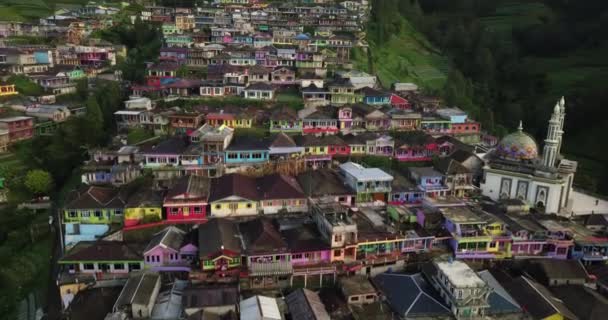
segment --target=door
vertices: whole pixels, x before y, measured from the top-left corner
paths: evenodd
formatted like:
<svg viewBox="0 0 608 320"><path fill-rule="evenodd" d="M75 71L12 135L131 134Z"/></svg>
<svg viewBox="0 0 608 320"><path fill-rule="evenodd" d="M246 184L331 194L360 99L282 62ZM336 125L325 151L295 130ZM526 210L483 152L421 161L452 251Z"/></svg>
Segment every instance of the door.
<svg viewBox="0 0 608 320"><path fill-rule="evenodd" d="M229 206L230 210L232 214L235 214L238 208L238 203L230 203Z"/></svg>

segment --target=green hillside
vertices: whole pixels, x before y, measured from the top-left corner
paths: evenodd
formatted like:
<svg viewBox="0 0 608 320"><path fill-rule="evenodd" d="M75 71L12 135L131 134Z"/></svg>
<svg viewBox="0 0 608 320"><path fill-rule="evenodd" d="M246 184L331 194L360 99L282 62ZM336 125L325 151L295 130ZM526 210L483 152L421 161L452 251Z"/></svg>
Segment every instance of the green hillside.
<svg viewBox="0 0 608 320"><path fill-rule="evenodd" d="M0 21L29 21L41 18L49 15L53 12L53 8L57 9L64 8L70 8L76 6L82 6L90 1L85 0L0 0Z"/></svg>
<svg viewBox="0 0 608 320"><path fill-rule="evenodd" d="M361 70L376 74L384 87L389 87L396 82L413 82L423 87L435 90L442 88L447 78L448 68L448 61L437 48L436 48L403 17L398 20L399 26L399 32L392 35L380 44L374 38L373 33L368 34L369 48L357 48L353 50L354 67Z"/></svg>

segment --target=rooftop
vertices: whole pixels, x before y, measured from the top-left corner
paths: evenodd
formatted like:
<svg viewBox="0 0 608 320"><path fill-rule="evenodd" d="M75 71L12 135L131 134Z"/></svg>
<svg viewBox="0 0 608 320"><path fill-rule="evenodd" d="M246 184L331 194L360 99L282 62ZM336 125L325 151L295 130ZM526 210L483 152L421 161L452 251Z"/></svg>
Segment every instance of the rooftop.
<svg viewBox="0 0 608 320"><path fill-rule="evenodd" d="M359 181L392 181L393 177L382 170L377 168L366 168L359 164L351 162L348 162L340 165L340 169L346 173L352 176Z"/></svg>
<svg viewBox="0 0 608 320"><path fill-rule="evenodd" d="M461 261L455 260L453 261L440 261L436 262L439 271L445 275L454 286L458 288L475 287L482 287L487 284L480 278L478 274L465 263Z"/></svg>

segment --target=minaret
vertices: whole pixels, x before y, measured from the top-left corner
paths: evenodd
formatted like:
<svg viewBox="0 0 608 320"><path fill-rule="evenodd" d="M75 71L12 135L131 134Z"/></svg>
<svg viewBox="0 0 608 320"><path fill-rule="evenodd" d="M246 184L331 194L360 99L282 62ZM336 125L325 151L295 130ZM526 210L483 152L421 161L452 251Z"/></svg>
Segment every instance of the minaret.
<svg viewBox="0 0 608 320"><path fill-rule="evenodd" d="M547 167L554 167L557 155L558 150L560 125L560 104L556 103L553 113L549 121L548 132L543 151L543 165Z"/></svg>
<svg viewBox="0 0 608 320"><path fill-rule="evenodd" d="M565 109L565 100L563 96L562 96L559 102L560 109L560 113L559 118L560 123L558 135L558 139L557 154L559 155L561 154L561 150L562 142L564 132L564 128L565 114L566 116Z"/></svg>

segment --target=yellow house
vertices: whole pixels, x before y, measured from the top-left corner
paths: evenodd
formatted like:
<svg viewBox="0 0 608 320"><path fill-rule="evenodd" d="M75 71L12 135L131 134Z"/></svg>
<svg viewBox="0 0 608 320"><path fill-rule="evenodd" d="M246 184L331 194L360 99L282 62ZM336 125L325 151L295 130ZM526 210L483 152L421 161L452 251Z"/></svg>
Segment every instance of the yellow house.
<svg viewBox="0 0 608 320"><path fill-rule="evenodd" d="M0 84L0 96L7 96L14 95L18 94L18 92L15 88L15 85L13 84Z"/></svg>
<svg viewBox="0 0 608 320"><path fill-rule="evenodd" d="M232 128L251 128L253 124L253 118L246 115L241 115L235 116L234 114L221 112L219 113L211 113L206 116L207 123L214 126L218 126L225 125Z"/></svg>
<svg viewBox="0 0 608 320"><path fill-rule="evenodd" d="M130 197L124 211L124 224L126 227L153 222L158 222L162 220L162 197L158 192L151 190L137 192Z"/></svg>

